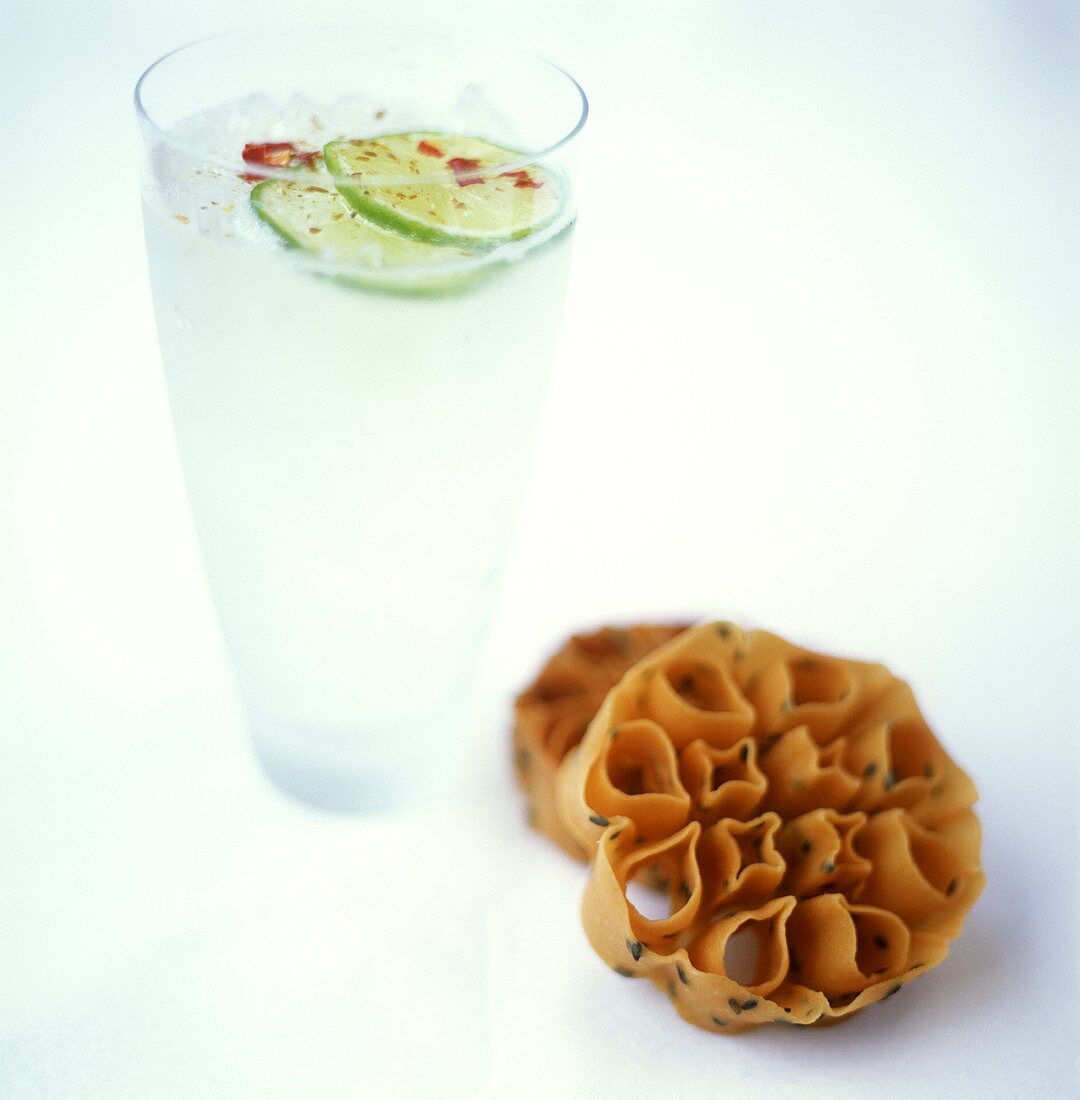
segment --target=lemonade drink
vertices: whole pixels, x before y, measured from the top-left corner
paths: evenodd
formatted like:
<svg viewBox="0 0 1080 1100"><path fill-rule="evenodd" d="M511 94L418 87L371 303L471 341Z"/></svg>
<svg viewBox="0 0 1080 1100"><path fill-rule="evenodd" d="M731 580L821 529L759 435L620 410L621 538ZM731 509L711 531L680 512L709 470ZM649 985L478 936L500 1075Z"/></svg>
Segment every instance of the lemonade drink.
<svg viewBox="0 0 1080 1100"><path fill-rule="evenodd" d="M569 177L558 165L471 133L410 129L417 107L361 97L318 102L261 96L208 108L148 136L144 204L147 245L163 360L179 451L209 581L261 761L280 784L304 798L343 809L379 805L416 791L445 764L459 742L473 671L520 498L561 312L574 216Z"/></svg>

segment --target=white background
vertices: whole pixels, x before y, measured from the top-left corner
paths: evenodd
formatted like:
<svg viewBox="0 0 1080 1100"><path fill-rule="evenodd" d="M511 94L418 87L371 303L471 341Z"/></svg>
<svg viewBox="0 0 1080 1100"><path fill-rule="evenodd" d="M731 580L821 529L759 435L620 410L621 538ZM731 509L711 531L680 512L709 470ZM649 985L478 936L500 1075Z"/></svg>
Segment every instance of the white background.
<svg viewBox="0 0 1080 1100"><path fill-rule="evenodd" d="M285 802L251 764L185 509L159 370L141 241L130 92L141 68L175 44L221 30L296 18L294 2L230 0L169 5L8 0L0 16L0 90L4 107L0 408L0 1089L2 1097L704 1096L713 1095L1067 1095L1077 1082L1077 747L1078 631L1077 16L1068 0L874 3L415 3L396 17L438 28L502 34L568 66L591 94L586 178L568 306L544 434L480 694L474 758L450 802L402 817L334 819ZM988 887L946 963L895 998L836 1030L715 1036L685 1026L652 988L618 980L590 953L576 915L583 872L524 828L504 752L509 697L570 627L675 613L720 614L844 654L883 659L913 683L940 736L980 785ZM307 17L390 16L352 6Z"/></svg>

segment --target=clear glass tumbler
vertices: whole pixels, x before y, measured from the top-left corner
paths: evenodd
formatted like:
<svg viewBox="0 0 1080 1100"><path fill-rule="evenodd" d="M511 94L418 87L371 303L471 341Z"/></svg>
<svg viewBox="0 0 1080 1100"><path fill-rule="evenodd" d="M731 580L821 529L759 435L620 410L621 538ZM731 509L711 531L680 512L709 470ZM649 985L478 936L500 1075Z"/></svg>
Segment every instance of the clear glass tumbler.
<svg viewBox="0 0 1080 1100"><path fill-rule="evenodd" d="M142 134L145 231L160 343L179 452L208 578L247 713L257 757L280 786L306 800L341 810L388 805L422 790L453 762L500 570L508 549L560 320L574 216L574 156L588 107L579 85L562 70L531 56L434 36L324 29L245 32L189 45L155 62L138 82L136 104ZM321 248L314 236L356 216L324 145L342 140L363 153L375 137L391 150L374 176L348 175L392 212L400 205L414 220L375 226L371 245ZM485 178L511 196L512 232L472 245L427 247L427 214L480 207ZM253 194L269 180L291 201L310 197L329 220L287 237L258 214ZM479 138L507 154L495 164L439 147ZM521 231L523 203L542 201L545 216ZM393 173L404 140L421 150ZM478 217L488 229L507 213L482 209Z"/></svg>

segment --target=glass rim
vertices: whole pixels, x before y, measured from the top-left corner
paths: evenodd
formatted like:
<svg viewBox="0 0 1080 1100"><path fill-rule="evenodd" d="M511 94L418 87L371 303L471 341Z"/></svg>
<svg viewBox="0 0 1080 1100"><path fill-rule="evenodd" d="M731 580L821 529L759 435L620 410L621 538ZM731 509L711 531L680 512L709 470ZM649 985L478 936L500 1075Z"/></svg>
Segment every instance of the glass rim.
<svg viewBox="0 0 1080 1100"><path fill-rule="evenodd" d="M203 162L206 166L233 172L239 170L252 173L252 168L242 161L229 161L200 149L166 129L154 118L146 104L144 89L157 70L177 56L202 46L235 38L274 33L330 33L399 35L404 38L438 40L476 45L483 41L464 36L404 28L395 29L375 24L311 24L285 26L267 25L214 34L187 42L161 55L142 71L134 87L133 102L137 117L157 138L184 155ZM513 47L518 57L526 57L565 79L579 98L580 109L572 127L542 149L530 152L520 151L521 155L498 165L491 166L485 171L511 171L529 166L550 156L570 143L583 128L589 116L588 97L578 80L563 67L538 54ZM253 173L262 179L279 178L310 182L312 177L306 169L257 169ZM380 177L365 180L369 186L385 186L403 182L403 177ZM444 177L418 177L414 175L407 178L410 183L446 182Z"/></svg>

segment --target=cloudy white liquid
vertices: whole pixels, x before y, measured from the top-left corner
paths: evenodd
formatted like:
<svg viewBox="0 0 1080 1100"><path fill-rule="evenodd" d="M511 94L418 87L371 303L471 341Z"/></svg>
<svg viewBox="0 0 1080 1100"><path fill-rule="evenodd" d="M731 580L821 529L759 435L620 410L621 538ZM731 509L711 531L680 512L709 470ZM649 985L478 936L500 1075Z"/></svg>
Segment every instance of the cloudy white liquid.
<svg viewBox="0 0 1080 1100"><path fill-rule="evenodd" d="M459 737L481 638L515 520L562 306L569 252L569 226L546 241L488 260L492 273L461 295L411 297L358 289L316 272L253 217L247 206L247 187L232 172L191 172L185 159L166 151L152 156L145 203L146 236L162 353L179 450L210 584L260 756L278 780L303 796L338 806L388 801L423 782L452 752ZM234 137L241 111L224 107L219 128ZM252 117L246 140L266 140L269 123ZM319 144L327 125L321 117L318 132L291 134L289 140ZM213 133L212 113L196 122Z"/></svg>

